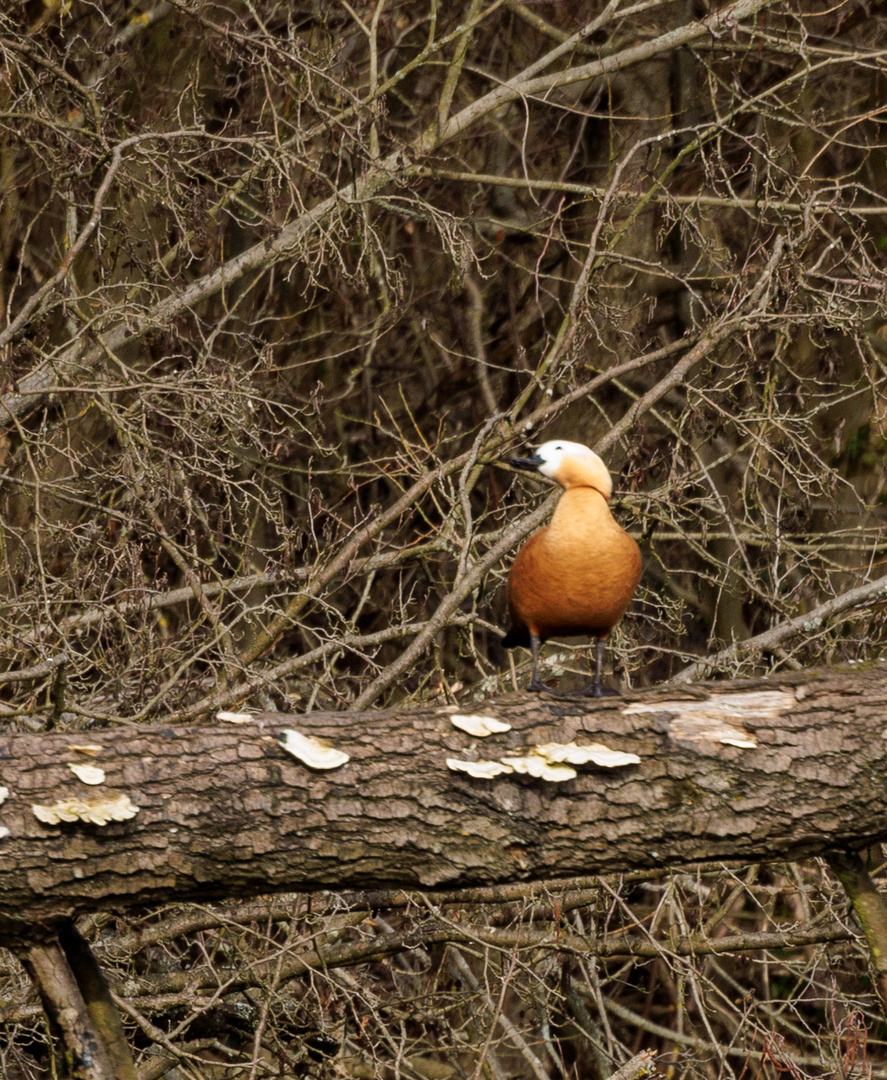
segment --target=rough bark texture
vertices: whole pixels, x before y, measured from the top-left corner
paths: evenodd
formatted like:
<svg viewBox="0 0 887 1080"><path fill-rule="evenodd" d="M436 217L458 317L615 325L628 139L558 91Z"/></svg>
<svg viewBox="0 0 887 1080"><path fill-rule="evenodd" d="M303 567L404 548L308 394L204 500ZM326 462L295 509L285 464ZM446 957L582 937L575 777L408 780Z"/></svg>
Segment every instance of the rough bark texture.
<svg viewBox="0 0 887 1080"><path fill-rule="evenodd" d="M515 695L469 710L509 721L514 730L481 741L454 729L449 706L408 714L258 714L250 724L0 736L0 780L11 792L0 813L4 870L0 880L1 932L11 938L34 922L99 909L288 889L462 886L640 868L695 860L800 858L887 840L887 742L884 735L887 674L878 669L863 673L803 673L765 682L713 684L602 701ZM637 753L641 763L619 768L579 766L577 778L559 784L515 774L482 781L447 769L447 757L495 759L534 743L574 741ZM103 790L126 792L139 811L131 820L106 824L41 825L30 807ZM352 756L347 766L328 772L312 772L282 749L276 736L287 726L325 737ZM66 767L77 760L101 764L108 776L103 788L86 788ZM753 735L757 747L727 745L719 739L742 737L742 731L704 735L715 718ZM69 747L86 743L102 748L92 759ZM709 718L698 716L699 702L710 698ZM697 713L676 713L681 700Z"/></svg>

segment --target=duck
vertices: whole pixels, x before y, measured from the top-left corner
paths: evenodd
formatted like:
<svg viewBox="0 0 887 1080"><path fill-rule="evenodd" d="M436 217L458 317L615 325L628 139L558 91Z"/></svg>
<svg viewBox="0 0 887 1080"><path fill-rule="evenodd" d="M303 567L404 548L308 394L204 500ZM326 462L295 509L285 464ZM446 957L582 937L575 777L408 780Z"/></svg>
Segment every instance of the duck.
<svg viewBox="0 0 887 1080"><path fill-rule="evenodd" d="M532 654L532 676L527 690L558 693L539 680L539 648L548 638L580 635L596 638L595 678L580 694L595 697L605 696L601 680L606 637L623 615L635 593L643 567L638 543L614 520L608 504L612 494L612 479L602 459L585 444L564 440L551 440L540 445L533 456L510 460L511 467L543 475L564 488L549 524L534 532L519 549L508 576L508 609L512 625L501 641L505 648L528 647Z"/></svg>

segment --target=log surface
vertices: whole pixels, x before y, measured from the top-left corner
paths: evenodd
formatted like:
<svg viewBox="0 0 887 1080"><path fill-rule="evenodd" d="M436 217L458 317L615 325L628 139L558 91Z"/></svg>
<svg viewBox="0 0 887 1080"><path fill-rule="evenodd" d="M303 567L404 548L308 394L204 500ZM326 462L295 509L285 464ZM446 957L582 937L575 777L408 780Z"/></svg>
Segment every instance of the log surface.
<svg viewBox="0 0 887 1080"><path fill-rule="evenodd" d="M644 868L693 861L791 859L859 848L887 838L887 673L879 668L864 672L805 672L766 681L711 684L598 701L515 694L471 708L437 707L414 713L316 714L305 717L259 712L250 723L0 736L0 781L10 792L0 809L2 872L0 876L0 934L15 934L20 922L136 905L237 896L280 890L456 887ZM611 769L582 764L575 779L558 784L516 773L482 781L447 769L447 757L498 759L532 744L553 742L599 743L640 756L640 764ZM79 822L49 826L38 821L31 808L71 796L89 799L99 792L126 793L139 811L134 818L101 826ZM277 736L285 727L320 736L351 755L346 766L327 772L312 771L282 749ZM512 724L514 730L482 740L451 726L456 711L490 715ZM108 777L100 788L84 786L67 767L68 761L101 765ZM718 720L732 724L743 747L699 731ZM70 748L86 744L101 748L93 758Z"/></svg>

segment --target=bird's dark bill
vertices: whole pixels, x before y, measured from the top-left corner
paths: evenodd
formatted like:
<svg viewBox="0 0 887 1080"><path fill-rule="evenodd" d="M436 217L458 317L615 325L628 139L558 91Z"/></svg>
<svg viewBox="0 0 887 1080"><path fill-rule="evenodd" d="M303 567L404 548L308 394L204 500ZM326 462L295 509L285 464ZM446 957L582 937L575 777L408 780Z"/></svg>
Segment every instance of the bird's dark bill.
<svg viewBox="0 0 887 1080"><path fill-rule="evenodd" d="M532 457L526 458L515 458L510 460L510 465L515 468L530 471L537 471L540 466L544 463L544 459L537 454Z"/></svg>

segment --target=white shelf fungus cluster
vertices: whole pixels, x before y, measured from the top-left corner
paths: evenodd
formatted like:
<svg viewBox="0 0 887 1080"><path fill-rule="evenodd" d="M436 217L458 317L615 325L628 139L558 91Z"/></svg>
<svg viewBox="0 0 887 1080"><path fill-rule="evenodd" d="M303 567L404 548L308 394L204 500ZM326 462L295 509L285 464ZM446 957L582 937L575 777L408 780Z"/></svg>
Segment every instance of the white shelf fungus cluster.
<svg viewBox="0 0 887 1080"><path fill-rule="evenodd" d="M138 809L124 792L85 799L71 798L60 800L50 805L32 805L32 811L37 819L46 824L54 825L66 822L84 821L101 827L112 821L124 821L132 818L138 813Z"/></svg>
<svg viewBox="0 0 887 1080"><path fill-rule="evenodd" d="M455 758L446 759L447 768L481 779L492 779L500 775L512 773L524 774L551 782L561 782L575 778L578 774L573 766L589 764L607 768L623 767L640 763L638 755L612 750L599 742L582 746L571 742L566 744L550 743L533 746L522 752L504 755L497 760L468 761ZM453 726L475 737L484 738L492 734L511 730L511 725L491 717L454 715L450 718Z"/></svg>
<svg viewBox="0 0 887 1080"><path fill-rule="evenodd" d="M75 796L67 797L46 805L34 804L30 807L36 819L49 826L80 821L99 826L131 819L140 811L125 792L95 792L82 798ZM67 768L83 784L94 787L104 784L106 780L105 770L97 765L66 762ZM101 746L93 744L72 744L66 747L66 751L82 754L88 757L95 757L104 750Z"/></svg>

